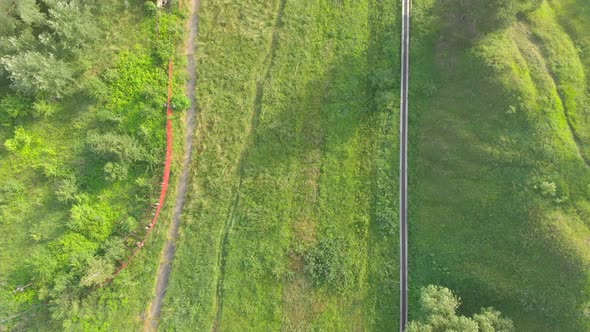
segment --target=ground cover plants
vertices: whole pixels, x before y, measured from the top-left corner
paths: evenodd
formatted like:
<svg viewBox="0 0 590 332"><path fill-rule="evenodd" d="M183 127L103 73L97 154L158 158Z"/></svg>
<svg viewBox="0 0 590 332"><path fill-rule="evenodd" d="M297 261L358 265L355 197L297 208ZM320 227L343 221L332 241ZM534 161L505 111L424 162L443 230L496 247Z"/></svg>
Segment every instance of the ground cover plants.
<svg viewBox="0 0 590 332"><path fill-rule="evenodd" d="M187 198L161 317L147 317L176 192L171 189L159 226L131 265L104 287L100 287L123 262L145 232L159 193L165 145L165 106L169 58L174 59L173 87L175 154L171 188L176 187L184 137L183 109L187 108L184 42L189 3L173 1L160 10L153 1L87 1L25 0L0 2L0 223L5 235L0 243L0 330L133 331L148 327L147 318L155 318L161 331L296 331L353 330L388 331L397 329L399 316L398 215L398 169L400 2L396 0L201 0L197 46L197 118ZM590 37L590 12L585 0L413 0L412 9L410 113L410 330L584 331L590 329L590 228Z"/></svg>
<svg viewBox="0 0 590 332"><path fill-rule="evenodd" d="M95 291L126 258L151 216L150 212L159 192L165 145L165 108L168 58L176 56L176 46L182 42L184 28L182 16L175 10L157 10L152 3L99 1L81 2L49 1L2 2L0 49L1 76L0 109L0 223L7 235L0 245L0 327L14 329L85 330L113 326L108 314L117 311L118 327L130 322L145 308L132 297L125 306L107 301L113 289ZM176 76L175 89L179 96L174 102L180 106L185 105L182 74ZM116 286L118 299L128 299L129 293ZM141 293L149 297L150 285L147 281ZM180 67L184 59L178 57Z"/></svg>

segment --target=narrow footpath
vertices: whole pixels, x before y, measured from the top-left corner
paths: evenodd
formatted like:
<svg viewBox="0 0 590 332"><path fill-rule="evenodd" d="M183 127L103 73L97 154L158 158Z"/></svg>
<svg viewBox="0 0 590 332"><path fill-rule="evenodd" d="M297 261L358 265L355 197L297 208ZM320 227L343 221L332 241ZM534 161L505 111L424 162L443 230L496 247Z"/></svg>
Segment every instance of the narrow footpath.
<svg viewBox="0 0 590 332"><path fill-rule="evenodd" d="M189 79L186 85L186 93L190 101L190 106L186 114L186 121L183 165L174 208L172 221L162 255L158 272L155 295L150 307L149 314L145 321L144 327L144 331L155 331L157 326L168 284L171 270L171 264L174 257L175 249L175 243L178 237L178 232L188 186L189 175L192 153L193 138L196 124L196 98L195 94L196 80L196 65L195 61L196 41L198 33L198 14L200 6L200 0L191 0L190 18L188 24L188 39L186 43L187 69Z"/></svg>

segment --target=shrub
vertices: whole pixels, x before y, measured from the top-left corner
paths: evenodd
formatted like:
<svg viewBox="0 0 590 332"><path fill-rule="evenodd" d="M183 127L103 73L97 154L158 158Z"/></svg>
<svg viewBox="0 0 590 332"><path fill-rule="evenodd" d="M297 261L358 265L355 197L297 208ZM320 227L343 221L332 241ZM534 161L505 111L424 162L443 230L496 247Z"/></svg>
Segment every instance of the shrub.
<svg viewBox="0 0 590 332"><path fill-rule="evenodd" d="M27 114L29 102L28 98L21 95L16 94L12 94L7 96L0 101L0 112L6 115L11 118L17 118L20 116Z"/></svg>
<svg viewBox="0 0 590 332"><path fill-rule="evenodd" d="M58 200L63 203L71 203L75 201L76 195L78 192L78 187L77 182L75 176L72 175L60 180L55 191L55 194Z"/></svg>
<svg viewBox="0 0 590 332"><path fill-rule="evenodd" d="M38 117L45 117L50 116L56 113L57 111L57 105L53 103L48 102L44 100L39 100L33 104L33 116L37 118Z"/></svg>
<svg viewBox="0 0 590 332"><path fill-rule="evenodd" d="M94 286L98 286L110 277L115 270L113 262L102 258L93 257L88 263L88 267L84 277L80 280L80 285L88 287Z"/></svg>
<svg viewBox="0 0 590 332"><path fill-rule="evenodd" d="M91 133L87 138L87 144L91 151L100 156L108 160L115 160L117 159L125 163L129 163L141 160L144 156L144 152L140 145L132 136L119 134L111 132L105 134Z"/></svg>
<svg viewBox="0 0 590 332"><path fill-rule="evenodd" d="M157 14L158 10L158 8L154 1L146 1L144 5L144 9L146 13L150 16L154 16Z"/></svg>
<svg viewBox="0 0 590 332"><path fill-rule="evenodd" d="M327 286L339 292L345 291L349 286L352 280L349 274L350 269L347 268L346 253L346 244L344 240L339 238L329 238L323 240L309 250L305 255L304 259L305 265L304 270L311 277L313 284L317 287Z"/></svg>
<svg viewBox="0 0 590 332"><path fill-rule="evenodd" d="M96 208L86 203L80 203L73 206L71 210L71 217L68 226L70 229L83 235L87 238L97 241L103 241L111 234L111 225L103 214Z"/></svg>
<svg viewBox="0 0 590 332"><path fill-rule="evenodd" d="M427 97L431 97L434 96L438 89L436 85L433 81L430 81L422 85L421 91L423 95Z"/></svg>
<svg viewBox="0 0 590 332"><path fill-rule="evenodd" d="M22 127L17 127L14 131L14 137L5 141L4 145L7 150L12 152L16 152L28 146L33 140L30 134Z"/></svg>
<svg viewBox="0 0 590 332"><path fill-rule="evenodd" d="M552 182L549 182L545 181L540 184L539 188L541 191L541 193L542 195L547 197L548 196L552 197L556 195L556 184Z"/></svg>
<svg viewBox="0 0 590 332"><path fill-rule="evenodd" d="M96 101L100 101L105 100L108 96L109 87L99 78L95 76L91 77L86 79L82 84L82 89L85 94Z"/></svg>
<svg viewBox="0 0 590 332"><path fill-rule="evenodd" d="M174 95L171 101L173 109L174 108L177 110L185 111L186 110L190 107L190 102L189 98L184 95Z"/></svg>
<svg viewBox="0 0 590 332"><path fill-rule="evenodd" d="M126 179L128 174L128 170L127 166L121 163L111 162L109 162L105 164L104 169L105 175L105 179L110 182L114 182Z"/></svg>
<svg viewBox="0 0 590 332"><path fill-rule="evenodd" d="M15 179L9 179L3 183L0 187L0 205L4 204L8 204L13 201L16 196L21 194L24 190L24 185Z"/></svg>
<svg viewBox="0 0 590 332"><path fill-rule="evenodd" d="M105 258L112 261L122 260L127 254L127 249L124 244L123 238L109 238L102 246L103 251L104 250L105 254Z"/></svg>
<svg viewBox="0 0 590 332"><path fill-rule="evenodd" d="M508 110L507 113L508 114L515 114L517 111L516 107L512 105L510 105Z"/></svg>

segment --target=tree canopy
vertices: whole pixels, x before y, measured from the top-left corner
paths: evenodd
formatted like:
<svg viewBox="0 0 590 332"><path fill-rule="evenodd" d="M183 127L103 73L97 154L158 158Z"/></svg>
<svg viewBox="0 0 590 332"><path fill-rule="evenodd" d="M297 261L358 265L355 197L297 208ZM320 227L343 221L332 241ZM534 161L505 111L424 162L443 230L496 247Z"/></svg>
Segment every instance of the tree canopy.
<svg viewBox="0 0 590 332"><path fill-rule="evenodd" d="M92 12L100 11L103 3L91 1L20 0L3 2L0 6L0 76L9 81L12 89L25 95L57 98L61 98L69 85L74 82L76 74L75 61L88 45L100 36L101 30Z"/></svg>
<svg viewBox="0 0 590 332"><path fill-rule="evenodd" d="M458 315L457 310L460 306L460 299L453 294L448 288L432 285L430 285L422 289L420 302L423 315L419 320L411 322L406 330L409 332L442 332L447 331L480 332L506 332L514 330L513 324L511 320L502 316L500 312L492 308L482 308L480 312L472 317Z"/></svg>

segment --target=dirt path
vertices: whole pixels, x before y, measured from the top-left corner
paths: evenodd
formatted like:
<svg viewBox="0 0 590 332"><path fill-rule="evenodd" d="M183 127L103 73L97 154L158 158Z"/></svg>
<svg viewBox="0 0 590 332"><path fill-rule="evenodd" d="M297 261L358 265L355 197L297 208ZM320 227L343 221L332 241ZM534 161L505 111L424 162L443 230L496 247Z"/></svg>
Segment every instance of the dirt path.
<svg viewBox="0 0 590 332"><path fill-rule="evenodd" d="M186 85L186 93L190 101L190 106L186 114L186 128L184 149L185 153L183 161L183 167L178 188L176 200L173 213L173 219L169 229L168 237L166 241L157 276L156 290L154 298L150 308L149 315L145 320L144 331L155 331L161 311L168 284L171 268L171 264L174 257L175 249L175 241L177 240L181 216L185 201L185 197L188 189L188 183L192 151L193 139L196 122L195 118L196 112L196 98L195 94L196 80L196 66L195 62L196 40L198 33L198 13L200 6L200 0L191 0L190 18L188 24L189 35L186 44L187 68L189 79Z"/></svg>

